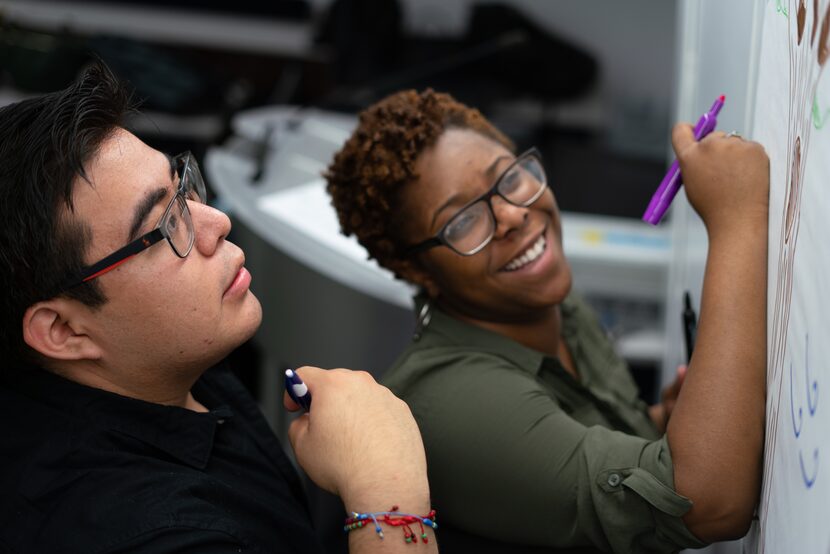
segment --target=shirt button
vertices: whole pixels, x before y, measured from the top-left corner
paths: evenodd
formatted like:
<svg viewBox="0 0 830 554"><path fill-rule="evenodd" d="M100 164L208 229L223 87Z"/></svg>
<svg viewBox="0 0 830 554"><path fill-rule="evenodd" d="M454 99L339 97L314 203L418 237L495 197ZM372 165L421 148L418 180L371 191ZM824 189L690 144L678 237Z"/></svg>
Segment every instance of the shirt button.
<svg viewBox="0 0 830 554"><path fill-rule="evenodd" d="M608 476L607 482L610 486L615 487L619 485L621 481L621 477L618 473L613 473Z"/></svg>

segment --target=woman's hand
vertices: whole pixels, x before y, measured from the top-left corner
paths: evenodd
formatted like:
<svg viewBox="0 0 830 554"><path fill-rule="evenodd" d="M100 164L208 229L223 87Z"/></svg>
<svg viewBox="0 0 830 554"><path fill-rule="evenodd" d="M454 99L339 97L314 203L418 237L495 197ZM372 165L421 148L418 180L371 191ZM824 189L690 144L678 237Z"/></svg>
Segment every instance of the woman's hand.
<svg viewBox="0 0 830 554"><path fill-rule="evenodd" d="M672 141L680 165L687 196L691 204L703 220L711 237L722 232L731 232L737 226L747 223L757 228L766 230L768 210L769 182L769 161L762 146L758 143L735 136L728 136L721 132L714 132L699 141L695 141L691 124L676 124L673 130Z"/></svg>
<svg viewBox="0 0 830 554"><path fill-rule="evenodd" d="M767 235L768 231L769 160L760 144L717 132L696 143L690 125L682 124L674 127L673 140L689 201L701 216L708 231L708 251L694 354L667 428L667 439L671 449L676 491L694 501L693 508L682 517L692 534L707 542L737 538L745 534L751 523L761 486L765 424Z"/></svg>
<svg viewBox="0 0 830 554"><path fill-rule="evenodd" d="M649 406L649 415L657 428L661 433L665 432L685 377L687 366L681 364L677 369L677 374L673 383L667 387L663 389L661 396L661 403Z"/></svg>

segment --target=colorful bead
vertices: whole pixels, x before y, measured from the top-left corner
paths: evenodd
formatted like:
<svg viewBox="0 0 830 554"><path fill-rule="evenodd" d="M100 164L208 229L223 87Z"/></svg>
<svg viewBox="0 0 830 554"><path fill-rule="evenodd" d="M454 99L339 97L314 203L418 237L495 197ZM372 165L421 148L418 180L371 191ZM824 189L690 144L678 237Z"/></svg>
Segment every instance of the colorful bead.
<svg viewBox="0 0 830 554"><path fill-rule="evenodd" d="M417 523L420 527L422 543L428 543L428 538L424 528L424 524L436 530L437 526L435 520L435 510L431 510L426 516L419 516L412 514L398 513L398 506L393 506L389 512L365 513L351 512L351 517L346 518L344 529L345 533L364 527L369 520L375 523L375 532L382 540L384 536L380 523L403 528L405 543L418 543L418 537L408 524Z"/></svg>

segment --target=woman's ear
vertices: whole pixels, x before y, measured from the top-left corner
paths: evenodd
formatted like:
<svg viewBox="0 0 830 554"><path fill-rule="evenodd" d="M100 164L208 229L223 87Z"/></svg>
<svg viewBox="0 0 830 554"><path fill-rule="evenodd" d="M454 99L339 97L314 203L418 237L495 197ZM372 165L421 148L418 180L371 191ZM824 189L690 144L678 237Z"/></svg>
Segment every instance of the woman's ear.
<svg viewBox="0 0 830 554"><path fill-rule="evenodd" d="M23 338L27 345L48 359L65 360L99 359L101 355L101 350L91 337L86 334L83 323L84 315L77 302L63 298L56 298L34 304L27 309L22 320Z"/></svg>
<svg viewBox="0 0 830 554"><path fill-rule="evenodd" d="M396 268L397 273L403 277L407 281L422 288L430 298L434 299L438 297L439 291L437 284L428 271L423 268L420 264L411 260L405 260L400 262L398 268Z"/></svg>

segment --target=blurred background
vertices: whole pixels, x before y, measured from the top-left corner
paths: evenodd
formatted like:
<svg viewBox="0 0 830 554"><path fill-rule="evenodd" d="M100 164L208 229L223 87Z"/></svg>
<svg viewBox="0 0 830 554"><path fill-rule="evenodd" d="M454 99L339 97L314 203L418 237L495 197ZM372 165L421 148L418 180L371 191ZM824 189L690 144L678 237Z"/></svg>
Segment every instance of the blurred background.
<svg viewBox="0 0 830 554"><path fill-rule="evenodd" d="M195 151L220 142L229 134L231 117L239 110L275 103L314 106L352 113L388 93L405 87L442 89L479 108L522 147L533 143L543 151L552 179L580 183L557 191L561 203L574 211L637 218L643 198L663 169L674 78L676 2L659 0L566 2L442 0L235 0L103 0L79 2L66 0L0 1L0 81L7 92L22 94L56 90L70 81L94 52L133 85L148 117L139 130L150 140L164 143L182 141Z"/></svg>

